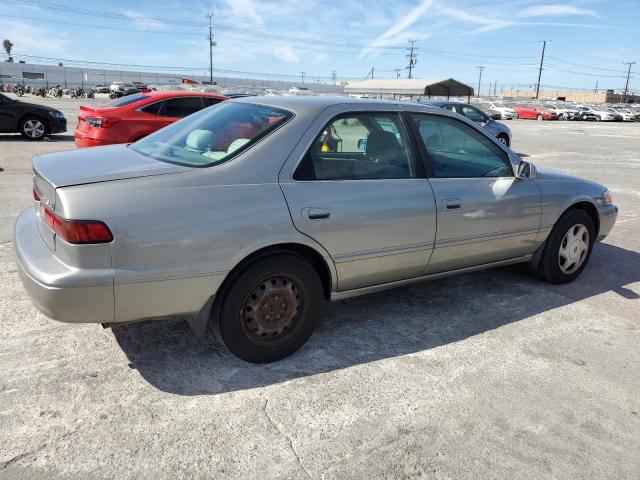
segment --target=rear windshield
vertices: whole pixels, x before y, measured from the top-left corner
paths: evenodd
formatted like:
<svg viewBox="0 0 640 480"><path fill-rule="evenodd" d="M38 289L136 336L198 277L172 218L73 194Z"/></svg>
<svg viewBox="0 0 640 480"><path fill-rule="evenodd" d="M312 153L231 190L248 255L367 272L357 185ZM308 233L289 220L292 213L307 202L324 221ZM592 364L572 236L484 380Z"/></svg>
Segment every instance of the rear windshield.
<svg viewBox="0 0 640 480"><path fill-rule="evenodd" d="M223 163L240 153L283 124L294 115L288 111L263 105L226 101L200 111L134 143L130 146L134 151L161 161L191 167L207 167Z"/></svg>
<svg viewBox="0 0 640 480"><path fill-rule="evenodd" d="M150 96L139 93L137 94L133 94L122 97L109 104L109 106L118 107L126 105L140 101L150 97Z"/></svg>

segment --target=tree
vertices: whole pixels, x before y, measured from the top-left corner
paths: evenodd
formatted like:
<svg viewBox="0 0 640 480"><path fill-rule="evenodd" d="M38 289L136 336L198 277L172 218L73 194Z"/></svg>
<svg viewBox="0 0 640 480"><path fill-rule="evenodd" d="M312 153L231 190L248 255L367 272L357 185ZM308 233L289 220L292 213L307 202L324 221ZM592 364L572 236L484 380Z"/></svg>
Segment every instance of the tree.
<svg viewBox="0 0 640 480"><path fill-rule="evenodd" d="M13 62L13 58L11 56L11 52L14 45L9 39L5 39L3 42L3 47L6 52L8 56L8 60L9 62Z"/></svg>

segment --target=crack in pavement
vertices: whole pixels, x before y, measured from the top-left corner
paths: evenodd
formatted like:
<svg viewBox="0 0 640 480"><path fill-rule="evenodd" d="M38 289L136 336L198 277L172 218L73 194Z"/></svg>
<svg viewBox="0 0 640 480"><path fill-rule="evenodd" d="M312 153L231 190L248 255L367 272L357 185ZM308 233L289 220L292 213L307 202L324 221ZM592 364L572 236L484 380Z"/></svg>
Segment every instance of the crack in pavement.
<svg viewBox="0 0 640 480"><path fill-rule="evenodd" d="M262 409L266 417L269 422L282 437L284 438L295 457L299 465L309 478L314 478L309 471L302 462L300 457L294 446L293 442L291 438L277 422L273 420L267 410L269 400L265 399Z"/></svg>
<svg viewBox="0 0 640 480"><path fill-rule="evenodd" d="M52 441L46 442L26 452L21 453L1 463L0 464L0 470L5 470L21 460L25 458L35 454L44 449L51 444L54 444L76 433L80 429L77 426L76 428L62 435L56 439Z"/></svg>

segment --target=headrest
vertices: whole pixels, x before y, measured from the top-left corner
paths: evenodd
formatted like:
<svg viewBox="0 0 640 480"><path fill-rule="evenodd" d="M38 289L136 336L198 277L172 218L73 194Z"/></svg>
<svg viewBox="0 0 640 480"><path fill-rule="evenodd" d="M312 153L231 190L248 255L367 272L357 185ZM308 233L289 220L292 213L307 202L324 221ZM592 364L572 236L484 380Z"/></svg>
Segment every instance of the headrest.
<svg viewBox="0 0 640 480"><path fill-rule="evenodd" d="M231 142L227 150L228 154L232 153L237 150L239 149L249 142L250 142L250 139L243 138L239 138Z"/></svg>
<svg viewBox="0 0 640 480"><path fill-rule="evenodd" d="M189 134L186 140L186 144L187 148L197 151L204 151L210 148L213 142L214 138L213 134L211 131L200 129L196 129Z"/></svg>

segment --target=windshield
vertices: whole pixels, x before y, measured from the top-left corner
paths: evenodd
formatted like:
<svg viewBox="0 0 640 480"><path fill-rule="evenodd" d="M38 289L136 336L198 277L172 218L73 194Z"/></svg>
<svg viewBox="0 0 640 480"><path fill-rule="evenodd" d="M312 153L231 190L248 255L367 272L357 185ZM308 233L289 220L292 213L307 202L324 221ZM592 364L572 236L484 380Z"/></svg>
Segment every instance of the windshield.
<svg viewBox="0 0 640 480"><path fill-rule="evenodd" d="M167 127L132 144L131 148L137 152L160 161L191 167L207 167L223 163L249 147L293 117L291 112L269 106L227 101L205 109Z"/></svg>

